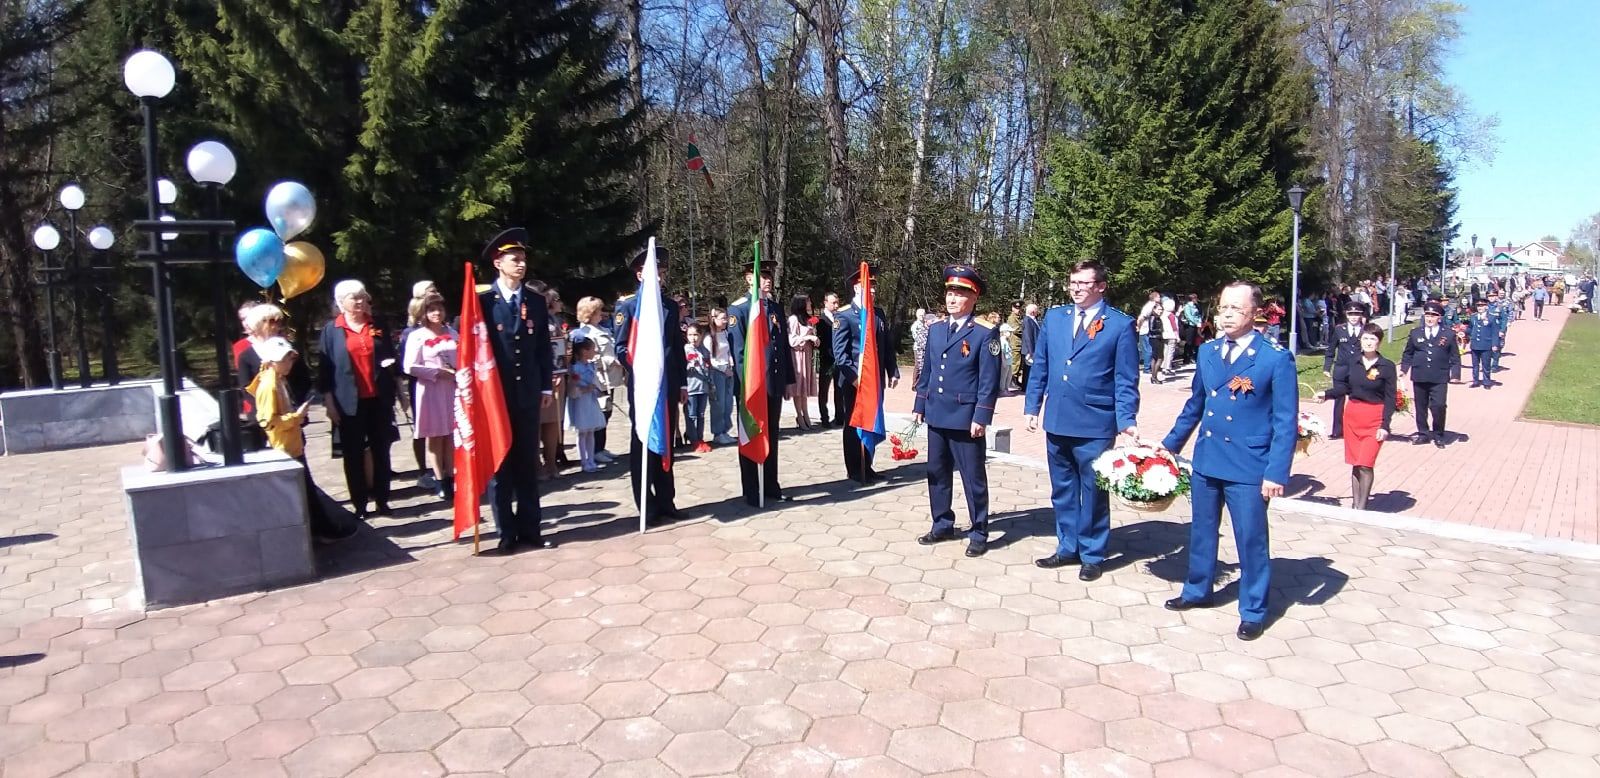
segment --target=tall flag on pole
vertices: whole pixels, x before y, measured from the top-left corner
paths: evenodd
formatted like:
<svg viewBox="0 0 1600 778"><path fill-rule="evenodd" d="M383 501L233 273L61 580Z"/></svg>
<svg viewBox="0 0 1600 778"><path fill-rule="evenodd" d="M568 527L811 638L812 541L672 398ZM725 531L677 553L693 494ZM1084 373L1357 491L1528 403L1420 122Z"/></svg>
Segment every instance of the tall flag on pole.
<svg viewBox="0 0 1600 778"><path fill-rule="evenodd" d="M862 261L860 268L861 297L856 301L859 309L861 354L857 364L859 382L855 405L849 422L856 430L869 457L874 453L876 447L886 436L883 408L883 368L880 363L872 280L869 263Z"/></svg>
<svg viewBox="0 0 1600 778"><path fill-rule="evenodd" d="M453 506L453 538L457 539L470 527L475 537L480 511L479 498L511 449L511 425L502 387L475 286L472 264L466 263L462 303L454 405L454 466L457 482Z"/></svg>
<svg viewBox="0 0 1600 778"><path fill-rule="evenodd" d="M697 171L703 174L708 189L714 191L714 186L709 167L698 148L695 134L691 132L688 137L687 152L687 169L691 171Z"/></svg>
<svg viewBox="0 0 1600 778"><path fill-rule="evenodd" d="M766 461L769 451L768 431L769 427L767 393L769 330L765 303L760 294L760 253L758 240L754 247L754 263L751 288L749 294L750 303L744 348L745 363L741 384L741 398L739 433L739 451L742 456L758 464Z"/></svg>
<svg viewBox="0 0 1600 778"><path fill-rule="evenodd" d="M647 257L642 270L637 296L637 304L629 346L634 384L635 411L633 421L636 434L651 452L661 456L664 470L670 468L670 437L668 432L664 322L665 318L654 239L650 238Z"/></svg>

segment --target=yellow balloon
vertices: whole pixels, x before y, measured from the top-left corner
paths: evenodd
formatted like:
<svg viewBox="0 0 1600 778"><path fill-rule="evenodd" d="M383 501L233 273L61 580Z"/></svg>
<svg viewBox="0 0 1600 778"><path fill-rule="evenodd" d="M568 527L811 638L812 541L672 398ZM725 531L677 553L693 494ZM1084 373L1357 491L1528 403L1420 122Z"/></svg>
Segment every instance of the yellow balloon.
<svg viewBox="0 0 1600 778"><path fill-rule="evenodd" d="M325 258L319 249L313 244L302 240L285 244L284 251L287 259L277 280L285 300L298 296L316 286L325 276Z"/></svg>

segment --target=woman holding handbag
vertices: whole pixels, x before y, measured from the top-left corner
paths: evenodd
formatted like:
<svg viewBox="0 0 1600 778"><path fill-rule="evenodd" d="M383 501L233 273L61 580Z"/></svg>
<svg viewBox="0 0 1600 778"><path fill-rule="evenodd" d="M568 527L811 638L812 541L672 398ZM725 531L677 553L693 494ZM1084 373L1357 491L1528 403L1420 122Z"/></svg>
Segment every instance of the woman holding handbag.
<svg viewBox="0 0 1600 778"><path fill-rule="evenodd" d="M390 516L388 501L391 481L390 446L400 436L394 422L397 359L394 346L386 329L373 319L371 296L359 280L340 281L333 290L339 314L321 332L317 388L323 398L325 410L339 437L346 480L356 518L367 518L369 501L376 503L374 515Z"/></svg>

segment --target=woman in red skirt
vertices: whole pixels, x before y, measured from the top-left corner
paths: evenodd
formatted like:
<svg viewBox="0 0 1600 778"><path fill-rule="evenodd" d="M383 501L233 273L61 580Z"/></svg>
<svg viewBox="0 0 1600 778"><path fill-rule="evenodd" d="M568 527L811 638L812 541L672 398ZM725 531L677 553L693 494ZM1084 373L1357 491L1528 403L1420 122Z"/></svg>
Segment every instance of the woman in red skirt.
<svg viewBox="0 0 1600 778"><path fill-rule="evenodd" d="M1365 510L1374 479L1374 467L1379 448L1388 435L1391 420L1396 408L1397 374L1395 363L1381 355L1378 350L1384 331L1375 324L1369 323L1363 327L1360 337L1360 353L1356 359L1340 362L1332 376L1332 387L1318 396L1319 401L1328 397L1347 397L1343 420L1346 463L1352 466L1352 507Z"/></svg>

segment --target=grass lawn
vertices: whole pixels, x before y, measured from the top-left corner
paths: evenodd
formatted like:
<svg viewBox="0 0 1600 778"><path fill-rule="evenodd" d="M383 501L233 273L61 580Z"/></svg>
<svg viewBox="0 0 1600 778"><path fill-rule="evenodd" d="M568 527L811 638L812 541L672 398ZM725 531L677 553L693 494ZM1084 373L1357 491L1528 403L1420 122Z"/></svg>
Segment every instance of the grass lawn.
<svg viewBox="0 0 1600 778"><path fill-rule="evenodd" d="M1298 381L1301 385L1301 395L1308 398L1313 393L1327 389L1331 384L1331 380L1323 375L1324 358L1321 353L1297 356ZM1395 328L1393 342L1380 344L1380 353L1393 361L1398 365L1409 333L1416 324L1406 324Z"/></svg>
<svg viewBox="0 0 1600 778"><path fill-rule="evenodd" d="M1524 418L1600 426L1600 316L1575 314L1569 316L1556 345L1536 385L1523 414Z"/></svg>

